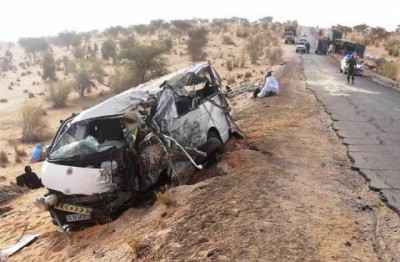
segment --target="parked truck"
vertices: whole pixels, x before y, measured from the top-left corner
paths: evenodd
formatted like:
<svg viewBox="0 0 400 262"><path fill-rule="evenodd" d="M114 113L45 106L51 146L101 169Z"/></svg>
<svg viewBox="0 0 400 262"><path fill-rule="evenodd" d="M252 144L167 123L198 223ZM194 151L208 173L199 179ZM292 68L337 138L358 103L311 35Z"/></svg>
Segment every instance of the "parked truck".
<svg viewBox="0 0 400 262"><path fill-rule="evenodd" d="M284 28L284 32L285 44L295 44L295 40L296 32L297 29L296 26L290 25L286 25Z"/></svg>
<svg viewBox="0 0 400 262"><path fill-rule="evenodd" d="M329 33L329 38L331 42L332 40L332 42L336 40L337 39L342 39L342 32L338 30L334 29L332 29Z"/></svg>

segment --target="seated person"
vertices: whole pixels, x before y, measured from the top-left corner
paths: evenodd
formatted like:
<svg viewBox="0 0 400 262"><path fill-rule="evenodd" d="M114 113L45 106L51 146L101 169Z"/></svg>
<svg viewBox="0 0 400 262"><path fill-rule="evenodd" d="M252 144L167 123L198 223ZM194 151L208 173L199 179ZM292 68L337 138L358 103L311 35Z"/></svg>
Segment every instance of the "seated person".
<svg viewBox="0 0 400 262"><path fill-rule="evenodd" d="M272 75L272 71L269 71L266 76L265 79L265 83L263 87L262 88L258 87L254 92L253 94L253 98L259 97L259 98L273 95L277 95L279 92L279 85L277 81Z"/></svg>
<svg viewBox="0 0 400 262"><path fill-rule="evenodd" d="M39 161L44 161L46 157L42 147L40 143L39 143L37 144L36 144L34 149L31 155L30 160L29 162L32 163L41 162Z"/></svg>
<svg viewBox="0 0 400 262"><path fill-rule="evenodd" d="M32 172L32 170L30 166L26 166L25 169L25 173L24 173L20 175L16 178L16 184L19 186L23 187L27 187L31 189L36 189L44 186L41 181L38 177L36 173Z"/></svg>

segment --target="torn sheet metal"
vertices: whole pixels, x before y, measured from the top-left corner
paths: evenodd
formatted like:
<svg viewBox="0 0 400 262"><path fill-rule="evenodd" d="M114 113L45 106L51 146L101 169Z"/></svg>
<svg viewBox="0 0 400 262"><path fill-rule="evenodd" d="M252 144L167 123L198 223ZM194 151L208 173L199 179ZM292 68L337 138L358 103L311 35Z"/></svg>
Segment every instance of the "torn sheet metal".
<svg viewBox="0 0 400 262"><path fill-rule="evenodd" d="M9 257L24 247L32 242L38 238L41 234L37 234L33 235L24 235L18 242L11 246L7 248L0 250L0 261L6 261L8 258Z"/></svg>

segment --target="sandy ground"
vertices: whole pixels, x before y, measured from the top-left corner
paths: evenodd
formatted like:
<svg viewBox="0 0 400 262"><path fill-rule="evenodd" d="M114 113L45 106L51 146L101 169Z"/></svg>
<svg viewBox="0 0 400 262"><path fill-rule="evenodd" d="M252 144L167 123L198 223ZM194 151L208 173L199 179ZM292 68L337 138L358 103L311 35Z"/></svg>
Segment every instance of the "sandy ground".
<svg viewBox="0 0 400 262"><path fill-rule="evenodd" d="M376 193L370 191L364 179L356 172L351 170L346 150L332 130L331 121L304 83L299 57L286 45L288 63L276 70L276 76L281 85L281 92L278 96L254 100L247 94L239 95L230 101L234 116L247 135L243 140L232 139L226 146L225 152L218 163L198 173L197 177L213 177L200 183L176 187L170 190L173 204L169 206L158 203L145 203L139 207L129 209L113 222L88 228L68 234L73 244L68 245L63 236L50 221L49 215L34 208L32 202L44 193L44 189L32 190L22 196L1 204L0 222L0 249L16 242L26 227L26 234L42 234L35 242L10 257L8 261L175 261L386 261L400 261L400 227L399 216L384 205ZM24 163L3 168L1 174L6 182L22 171ZM81 106L74 104L52 118L54 127L59 117ZM10 123L6 132L2 129L2 144L5 137L12 137L13 127ZM33 165L33 169L39 173L41 163ZM6 123L12 120L11 115L8 120L0 119ZM255 71L265 70L265 65ZM94 104L97 98L89 100Z"/></svg>

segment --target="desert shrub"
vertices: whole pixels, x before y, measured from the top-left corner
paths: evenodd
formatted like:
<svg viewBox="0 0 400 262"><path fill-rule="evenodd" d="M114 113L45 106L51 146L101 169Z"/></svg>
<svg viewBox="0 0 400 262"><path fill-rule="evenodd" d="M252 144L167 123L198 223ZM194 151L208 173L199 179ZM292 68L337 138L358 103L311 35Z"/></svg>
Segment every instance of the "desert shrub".
<svg viewBox="0 0 400 262"><path fill-rule="evenodd" d="M249 32L247 28L245 27L238 27L236 30L236 36L242 38L247 38L249 36Z"/></svg>
<svg viewBox="0 0 400 262"><path fill-rule="evenodd" d="M224 35L222 38L223 41L222 42L223 44L228 45L234 45L235 47L235 43L231 37L227 35Z"/></svg>
<svg viewBox="0 0 400 262"><path fill-rule="evenodd" d="M75 91L79 94L80 97L83 97L86 92L88 94L91 93L91 88L96 86L94 84L91 80L91 76L89 71L83 66L76 72L76 73L74 77L75 79L74 87Z"/></svg>
<svg viewBox="0 0 400 262"><path fill-rule="evenodd" d="M15 163L22 163L22 160L20 156L16 155L15 156Z"/></svg>
<svg viewBox="0 0 400 262"><path fill-rule="evenodd" d="M260 47L257 43L257 39L253 38L250 38L248 43L246 46L246 50L250 58L252 64L256 64L259 57L261 53Z"/></svg>
<svg viewBox="0 0 400 262"><path fill-rule="evenodd" d="M226 80L228 85L233 84L236 82L235 77L231 75L228 75Z"/></svg>
<svg viewBox="0 0 400 262"><path fill-rule="evenodd" d="M35 97L34 93L30 92L29 91L28 98L35 98Z"/></svg>
<svg viewBox="0 0 400 262"><path fill-rule="evenodd" d="M172 49L173 45L173 41L171 37L166 37L168 38L164 38L160 40L160 45L164 46L165 51L170 52Z"/></svg>
<svg viewBox="0 0 400 262"><path fill-rule="evenodd" d="M47 98L53 103L53 107L56 108L61 108L66 106L66 102L70 93L72 89L72 82L59 81L57 82L52 82L47 85Z"/></svg>
<svg viewBox="0 0 400 262"><path fill-rule="evenodd" d="M53 81L56 77L56 69L55 60L53 55L52 52L48 51L46 51L43 56L43 59L41 64L43 69L42 78L43 80L47 80L48 79Z"/></svg>
<svg viewBox="0 0 400 262"><path fill-rule="evenodd" d="M247 60L246 53L245 49L242 49L240 55L239 59L239 63L241 68L244 68L246 65Z"/></svg>
<svg viewBox="0 0 400 262"><path fill-rule="evenodd" d="M95 57L94 56L91 60L90 69L91 74L99 83L104 84L104 78L105 74L106 74L100 61Z"/></svg>
<svg viewBox="0 0 400 262"><path fill-rule="evenodd" d="M6 153L2 150L0 152L0 164L5 165L3 164L9 163L9 161Z"/></svg>
<svg viewBox="0 0 400 262"><path fill-rule="evenodd" d="M399 56L400 48L399 46L395 45L396 46L392 46L387 49L388 53L388 55L397 56L395 57Z"/></svg>
<svg viewBox="0 0 400 262"><path fill-rule="evenodd" d="M7 103L9 101L6 99L2 98L1 100L0 98L0 103Z"/></svg>
<svg viewBox="0 0 400 262"><path fill-rule="evenodd" d="M71 51L76 59L83 59L85 55L83 48L80 46L73 46L72 50Z"/></svg>
<svg viewBox="0 0 400 262"><path fill-rule="evenodd" d="M158 202L168 207L170 206L174 203L173 196L172 192L166 188L161 191L157 192L155 192L156 197Z"/></svg>
<svg viewBox="0 0 400 262"><path fill-rule="evenodd" d="M393 80L396 80L396 76L398 69L398 65L394 62L385 61L381 61L377 63L378 65L377 67L380 74Z"/></svg>
<svg viewBox="0 0 400 262"><path fill-rule="evenodd" d="M228 71L232 71L233 69L233 64L232 60L228 60L226 64L227 69Z"/></svg>
<svg viewBox="0 0 400 262"><path fill-rule="evenodd" d="M271 65L280 63L282 59L283 52L281 48L278 46L276 46L272 48L270 52L269 50L269 60Z"/></svg>
<svg viewBox="0 0 400 262"><path fill-rule="evenodd" d="M22 129L21 136L21 141L30 143L31 142L38 142L43 141L49 137L48 128L48 124L43 117L44 113L43 109L39 105L32 102L28 100L23 103L19 110L19 123Z"/></svg>
<svg viewBox="0 0 400 262"><path fill-rule="evenodd" d="M135 77L131 70L130 70L126 68L117 68L114 75L112 76L111 76L109 85L110 85L114 93L119 93L126 90L130 88L134 85L135 79Z"/></svg>
<svg viewBox="0 0 400 262"><path fill-rule="evenodd" d="M116 50L116 45L114 41L115 40L109 39L105 41L104 41L102 45L101 50L102 57L103 59L108 61L111 58L115 58L117 53Z"/></svg>
<svg viewBox="0 0 400 262"><path fill-rule="evenodd" d="M23 149L19 149L15 144L14 147L14 151L17 157L18 156L23 157L27 156L27 154L25 150Z"/></svg>
<svg viewBox="0 0 400 262"><path fill-rule="evenodd" d="M77 68L76 63L72 60L67 57L69 56L63 56L62 58L62 62L64 66L64 71L65 75L69 75L69 73L75 73Z"/></svg>
<svg viewBox="0 0 400 262"><path fill-rule="evenodd" d="M130 254L135 258L140 256L140 252L143 247L143 246L139 238L135 236L130 236L125 239L130 249Z"/></svg>
<svg viewBox="0 0 400 262"><path fill-rule="evenodd" d="M197 61L203 59L203 54L204 54L203 50L208 41L207 38L208 30L203 27L199 27L201 28L196 28L189 31L188 34L189 38L187 41L187 47L188 53L191 57L192 61Z"/></svg>
<svg viewBox="0 0 400 262"><path fill-rule="evenodd" d="M237 73L236 76L237 80L238 79L242 78L243 74L241 73Z"/></svg>
<svg viewBox="0 0 400 262"><path fill-rule="evenodd" d="M239 66L239 58L238 58L234 55L232 55L232 59L233 65L234 68L238 68Z"/></svg>
<svg viewBox="0 0 400 262"><path fill-rule="evenodd" d="M250 78L252 75L252 73L248 71L246 73L245 71L244 77L246 78Z"/></svg>
<svg viewBox="0 0 400 262"><path fill-rule="evenodd" d="M399 56L400 48L400 41L396 39L389 39L385 44L385 48L388 52L388 55L397 56Z"/></svg>

